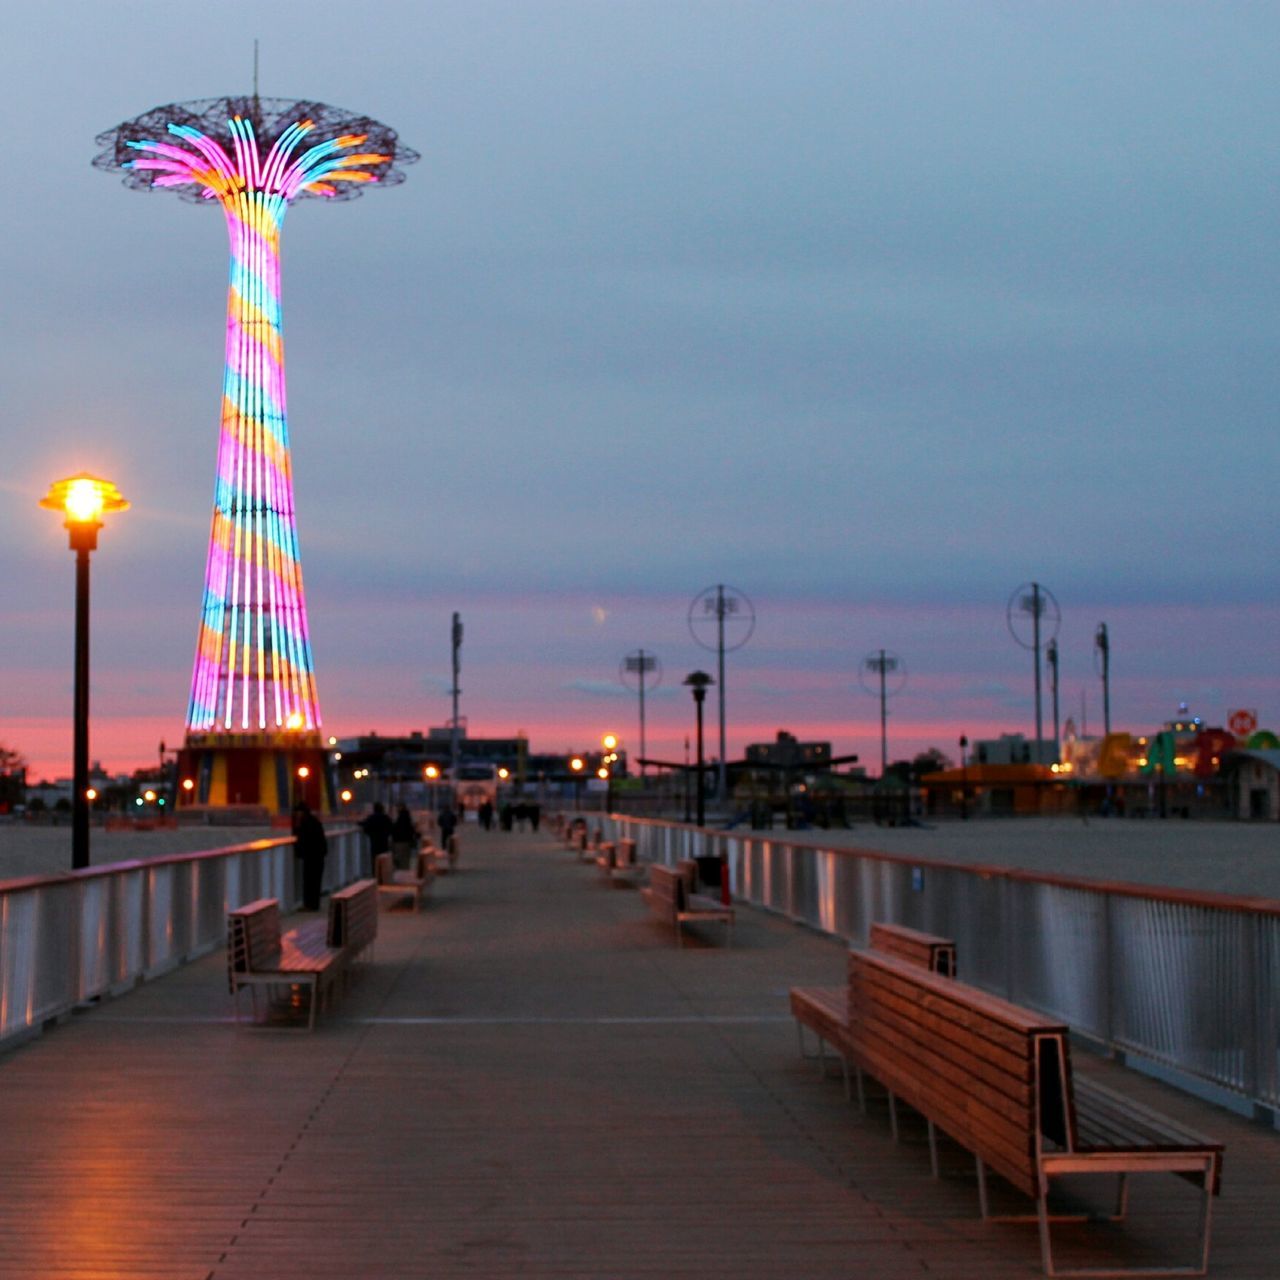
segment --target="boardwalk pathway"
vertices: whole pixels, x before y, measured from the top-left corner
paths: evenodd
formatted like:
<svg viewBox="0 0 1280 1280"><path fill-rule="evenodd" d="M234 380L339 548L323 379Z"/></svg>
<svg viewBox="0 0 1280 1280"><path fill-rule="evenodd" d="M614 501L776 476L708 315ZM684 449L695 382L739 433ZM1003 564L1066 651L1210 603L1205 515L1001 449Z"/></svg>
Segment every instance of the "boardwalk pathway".
<svg viewBox="0 0 1280 1280"><path fill-rule="evenodd" d="M978 1221L974 1180L962 1152L948 1151L942 1183L931 1181L921 1133L895 1149L882 1109L865 1119L798 1057L785 997L789 984L838 981L843 962L839 945L772 918L746 912L731 952L710 932L707 944L677 949L631 890L613 887L543 837L467 833L461 873L438 882L435 901L422 915L385 914L375 962L315 1035L232 1027L220 953L86 1013L0 1060L0 1274L5 1280L164 1277L168 1280L398 1280L402 1277L867 1277L980 1277L987 1280L1040 1275L1034 1228ZM1212 1275L1255 1278L1275 1274L1280 1136L1102 1064L1089 1064L1140 1097L1227 1141L1226 1192L1218 1207ZM1190 1230L1192 1191L1161 1179L1167 1202L1136 1196L1142 1220L1119 1237L1128 1256Z"/></svg>

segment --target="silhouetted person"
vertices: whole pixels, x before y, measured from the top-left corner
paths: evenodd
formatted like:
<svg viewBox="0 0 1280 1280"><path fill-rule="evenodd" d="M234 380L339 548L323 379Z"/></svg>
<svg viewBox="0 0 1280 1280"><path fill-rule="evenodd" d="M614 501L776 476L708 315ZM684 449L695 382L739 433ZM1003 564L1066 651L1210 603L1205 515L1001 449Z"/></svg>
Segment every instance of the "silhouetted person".
<svg viewBox="0 0 1280 1280"><path fill-rule="evenodd" d="M397 816L391 828L391 848L394 864L399 869L407 869L411 859L412 852L418 841L419 833L406 806L402 803L398 809Z"/></svg>
<svg viewBox="0 0 1280 1280"><path fill-rule="evenodd" d="M365 818L359 825L369 840L371 861L375 860L380 854L389 852L394 825L381 802L375 802L372 813Z"/></svg>
<svg viewBox="0 0 1280 1280"><path fill-rule="evenodd" d="M535 802L528 805L528 815L532 831L536 833L539 829L540 819L540 805Z"/></svg>
<svg viewBox="0 0 1280 1280"><path fill-rule="evenodd" d="M458 823L458 818L447 800L444 807L437 815L437 825L439 830L441 849L447 852L449 839L453 835Z"/></svg>
<svg viewBox="0 0 1280 1280"><path fill-rule="evenodd" d="M492 828L494 809L492 802L487 799L480 804L477 811L477 815L480 826L487 831Z"/></svg>
<svg viewBox="0 0 1280 1280"><path fill-rule="evenodd" d="M303 910L310 911L319 911L325 861L327 856L327 838L322 823L305 802L300 801L296 807L294 821L295 855L302 863L302 886Z"/></svg>

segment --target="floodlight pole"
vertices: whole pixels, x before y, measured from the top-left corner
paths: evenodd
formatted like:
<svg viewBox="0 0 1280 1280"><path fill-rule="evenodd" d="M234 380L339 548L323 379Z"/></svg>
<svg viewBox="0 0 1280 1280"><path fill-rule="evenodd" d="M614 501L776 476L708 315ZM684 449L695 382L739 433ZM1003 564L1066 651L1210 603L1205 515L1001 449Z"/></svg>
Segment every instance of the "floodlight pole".
<svg viewBox="0 0 1280 1280"><path fill-rule="evenodd" d="M726 609L723 584L717 584L718 660L719 757L717 776L717 800L723 811L727 792L726 745L725 657L724 622ZM702 825L701 814L698 825Z"/></svg>
<svg viewBox="0 0 1280 1280"><path fill-rule="evenodd" d="M1035 764L1041 764L1042 716L1041 672L1040 663L1040 615L1041 609L1039 584L1033 581L1032 606L1033 628L1034 682L1035 704Z"/></svg>
<svg viewBox="0 0 1280 1280"><path fill-rule="evenodd" d="M463 635L463 627L459 613L455 611L452 616L451 635L452 659L452 708L451 731L451 776L454 798L450 803L455 803L459 778L460 757L459 708L460 688L459 684L460 668L460 651Z"/></svg>
<svg viewBox="0 0 1280 1280"><path fill-rule="evenodd" d="M1056 637L1048 642L1046 649L1046 661L1050 664L1053 714L1053 746L1055 763L1060 760L1060 743L1059 684L1059 652Z"/></svg>
<svg viewBox="0 0 1280 1280"><path fill-rule="evenodd" d="M1110 735L1111 729L1109 686L1109 638L1107 624L1104 622L1099 624L1095 636L1095 647L1100 656L1103 697L1104 721L1104 735Z"/></svg>

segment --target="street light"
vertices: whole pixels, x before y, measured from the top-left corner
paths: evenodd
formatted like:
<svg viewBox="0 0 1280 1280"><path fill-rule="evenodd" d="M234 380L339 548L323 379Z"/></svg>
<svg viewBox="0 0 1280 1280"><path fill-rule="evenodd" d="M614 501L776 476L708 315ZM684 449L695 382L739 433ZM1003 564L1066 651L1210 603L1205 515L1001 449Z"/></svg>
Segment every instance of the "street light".
<svg viewBox="0 0 1280 1280"><path fill-rule="evenodd" d="M703 709L708 687L716 683L708 673L697 670L686 677L682 684L691 688L696 710L696 822L698 827L705 826L705 788L704 765Z"/></svg>
<svg viewBox="0 0 1280 1280"><path fill-rule="evenodd" d="M130 505L113 483L84 473L53 482L40 506L64 513L64 526L68 531L70 549L76 552L75 629L73 737L73 776L72 865L75 870L89 866L88 732L89 728L89 555L96 548L98 531L102 526L104 513L127 510Z"/></svg>
<svg viewBox="0 0 1280 1280"><path fill-rule="evenodd" d="M574 809L580 809L581 805L580 795L581 791L581 778L585 763L582 757L576 756L569 761L570 768L574 776Z"/></svg>
<svg viewBox="0 0 1280 1280"><path fill-rule="evenodd" d="M961 734L958 745L960 753L962 777L961 807L962 811L961 815L963 820L968 820L967 779L967 759L966 752L968 744L967 735Z"/></svg>

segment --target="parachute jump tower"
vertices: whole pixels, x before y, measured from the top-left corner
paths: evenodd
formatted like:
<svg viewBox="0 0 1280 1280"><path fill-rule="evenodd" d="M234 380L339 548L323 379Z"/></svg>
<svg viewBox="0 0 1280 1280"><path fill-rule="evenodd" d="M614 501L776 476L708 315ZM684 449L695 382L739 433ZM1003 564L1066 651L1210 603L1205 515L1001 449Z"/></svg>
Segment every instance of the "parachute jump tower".
<svg viewBox="0 0 1280 1280"><path fill-rule="evenodd" d="M300 797L322 810L333 807L299 557L288 428L281 314L280 236L286 209L298 199L345 200L404 180L403 166L418 159L392 129L373 120L317 102L262 98L255 95L166 104L99 135L95 167L121 173L127 188L174 191L187 201L221 208L231 241L221 422L212 522L184 745L178 761L179 806L262 806L279 813Z"/></svg>

